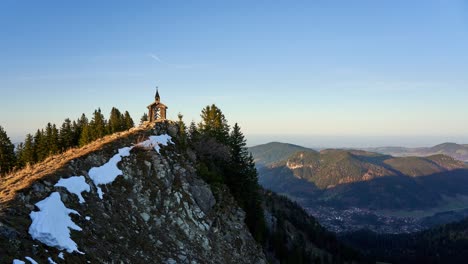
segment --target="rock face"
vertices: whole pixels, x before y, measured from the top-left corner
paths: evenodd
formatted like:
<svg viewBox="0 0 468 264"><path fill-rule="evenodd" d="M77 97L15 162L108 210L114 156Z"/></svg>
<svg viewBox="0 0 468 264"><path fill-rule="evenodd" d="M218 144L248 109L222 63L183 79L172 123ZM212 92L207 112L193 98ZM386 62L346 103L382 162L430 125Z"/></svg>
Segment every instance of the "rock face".
<svg viewBox="0 0 468 264"><path fill-rule="evenodd" d="M19 192L14 200L4 207L0 220L0 263L11 263L16 259L25 261L27 256L40 263L210 263L266 263L265 257L260 246L253 239L244 222L245 214L237 205L227 190L221 192L215 197L206 183L198 177L194 168L184 152L177 147L177 126L169 121L155 123L155 128L103 146L97 151L71 161L54 173L34 182L30 187ZM71 253L44 244L31 238L28 232L31 223L30 212L39 210L34 205L48 197L52 192L59 192L62 200L66 207L80 214L69 214L74 223L83 230L79 231L71 230L71 238L83 254L76 251ZM99 185L103 192L103 199L99 198L97 189L88 173L91 168L102 166L121 148L133 146L129 156L123 156L117 167L123 172L111 184ZM81 193L85 201L81 204L78 196L69 192L66 188L53 186L62 178L68 178L77 175L83 175L91 191ZM159 153L153 148L137 144L150 136L169 134L175 143L161 148Z"/></svg>

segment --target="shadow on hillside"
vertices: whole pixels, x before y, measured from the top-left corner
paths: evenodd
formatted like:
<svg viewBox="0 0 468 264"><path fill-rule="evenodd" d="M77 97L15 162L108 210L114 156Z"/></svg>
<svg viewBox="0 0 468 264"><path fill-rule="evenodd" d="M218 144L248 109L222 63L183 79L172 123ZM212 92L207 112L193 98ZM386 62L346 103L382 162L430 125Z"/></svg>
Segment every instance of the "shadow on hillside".
<svg viewBox="0 0 468 264"><path fill-rule="evenodd" d="M284 168L263 168L259 171L261 176L259 180L260 184L266 188L276 192L283 193L308 200L312 203L318 203L329 206L338 207L356 207L374 209L405 210L426 209L440 205L444 196L453 197L457 195L468 195L468 169L460 169L438 173L426 176L415 177L403 176L385 176L366 181L343 184L338 185L332 188L324 189L319 189L315 184L302 179L295 178L291 170Z"/></svg>
<svg viewBox="0 0 468 264"><path fill-rule="evenodd" d="M456 170L443 172L430 175L417 177L401 176L389 176L376 178L372 180L339 185L335 187L323 191L321 196L324 202L332 204L336 203L345 206L354 206L372 209L423 209L437 206L441 202L444 196L468 195L468 169L458 169Z"/></svg>
<svg viewBox="0 0 468 264"><path fill-rule="evenodd" d="M297 178L293 175L292 171L287 168L282 167L270 168L264 167L259 170L259 182L261 186L277 193L281 193L300 198L314 199L318 197L315 196L322 192L315 184L306 180Z"/></svg>

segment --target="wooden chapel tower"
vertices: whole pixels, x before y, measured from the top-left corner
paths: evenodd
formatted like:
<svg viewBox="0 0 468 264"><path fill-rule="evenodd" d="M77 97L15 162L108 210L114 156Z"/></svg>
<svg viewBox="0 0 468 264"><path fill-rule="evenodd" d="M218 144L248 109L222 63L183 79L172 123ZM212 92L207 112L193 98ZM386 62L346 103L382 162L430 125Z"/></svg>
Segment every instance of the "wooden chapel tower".
<svg viewBox="0 0 468 264"><path fill-rule="evenodd" d="M150 122L153 122L159 120L165 120L166 118L166 111L168 107L160 102L160 96L157 88L156 94L155 97L155 101L147 107L149 109L148 118Z"/></svg>

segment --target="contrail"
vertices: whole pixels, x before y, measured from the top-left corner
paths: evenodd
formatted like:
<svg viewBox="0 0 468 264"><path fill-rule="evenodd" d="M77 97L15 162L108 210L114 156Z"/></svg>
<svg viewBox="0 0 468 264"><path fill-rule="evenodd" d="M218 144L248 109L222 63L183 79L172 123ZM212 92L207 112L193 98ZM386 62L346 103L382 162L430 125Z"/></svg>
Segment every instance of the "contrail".
<svg viewBox="0 0 468 264"><path fill-rule="evenodd" d="M151 56L150 57L159 62L163 62L162 61L157 55L151 53L147 55Z"/></svg>

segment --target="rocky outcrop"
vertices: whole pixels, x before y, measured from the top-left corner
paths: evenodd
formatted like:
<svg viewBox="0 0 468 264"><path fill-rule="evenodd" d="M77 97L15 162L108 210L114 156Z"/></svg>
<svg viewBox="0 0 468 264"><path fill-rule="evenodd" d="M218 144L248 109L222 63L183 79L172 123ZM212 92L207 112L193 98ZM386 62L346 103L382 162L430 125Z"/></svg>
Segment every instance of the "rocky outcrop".
<svg viewBox="0 0 468 264"><path fill-rule="evenodd" d="M215 197L207 184L198 177L194 168L184 151L177 147L177 126L169 121L155 123L155 127L104 145L98 150L71 161L54 172L34 182L30 187L18 192L14 200L5 205L0 216L0 263L12 263L14 259L24 261L29 257L40 263L215 263L266 263L261 247L255 242L244 223L245 214L237 205L227 190L220 190ZM52 239L43 234L47 239L33 239L31 235L31 213L39 214L43 209L38 204L54 194L58 193L65 207L77 213L66 214L77 227L70 231L70 239L78 246L75 250L43 242ZM96 176L90 177L90 171L104 167L117 157L119 161L113 171L118 171L118 176L109 183L96 185ZM83 175L89 190L81 187L79 192L83 200L70 188L62 187L68 185L55 186L59 180ZM152 135L168 135L167 146L147 141ZM123 148L127 148L128 155L117 156ZM102 196L98 193L101 188Z"/></svg>

